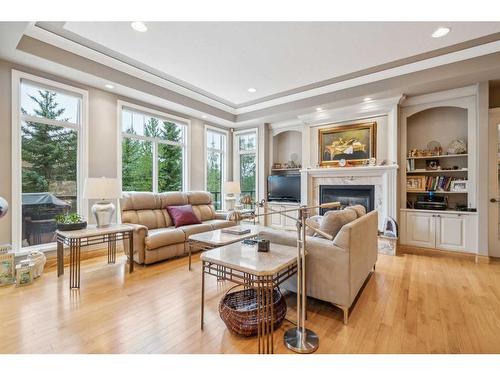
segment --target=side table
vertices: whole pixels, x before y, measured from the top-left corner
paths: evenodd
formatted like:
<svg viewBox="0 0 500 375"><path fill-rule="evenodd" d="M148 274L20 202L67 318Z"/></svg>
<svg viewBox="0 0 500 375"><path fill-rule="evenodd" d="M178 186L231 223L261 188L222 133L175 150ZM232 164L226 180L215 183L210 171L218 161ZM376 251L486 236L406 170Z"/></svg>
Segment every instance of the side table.
<svg viewBox="0 0 500 375"><path fill-rule="evenodd" d="M70 261L69 265L70 275L70 281L69 283L70 289L80 287L80 258L81 248L83 247L106 243L108 244L108 264L115 263L116 259L116 243L120 240L129 240L129 252L128 256L129 262L129 273L133 272L134 265L133 256L133 228L125 224L117 224L102 228L99 228L94 225L90 225L85 229L70 231L56 231L57 239L57 273L58 277L64 274L64 245L69 246L70 250Z"/></svg>

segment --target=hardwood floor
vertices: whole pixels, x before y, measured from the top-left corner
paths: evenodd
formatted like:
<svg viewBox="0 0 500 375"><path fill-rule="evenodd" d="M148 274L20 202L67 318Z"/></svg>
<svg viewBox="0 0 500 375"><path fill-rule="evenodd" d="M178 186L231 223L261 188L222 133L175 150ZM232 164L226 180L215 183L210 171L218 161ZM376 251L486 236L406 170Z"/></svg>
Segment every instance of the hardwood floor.
<svg viewBox="0 0 500 375"><path fill-rule="evenodd" d="M137 266L133 275L126 272L125 258L122 254L115 265L107 265L105 256L82 262L81 290L71 292L68 287L68 273L58 280L54 268L48 271L32 285L19 288L11 286L0 288L0 352L5 353L256 353L256 339L241 339L230 334L218 316L217 304L230 283L219 283L212 276L206 279L205 331L200 331L200 263L196 254L192 272L187 271L187 257L145 267ZM467 258L419 254L406 254L395 257L380 255L376 271L368 281L352 312L348 327L342 324L341 311L326 303L310 300L309 304L308 327L317 332L320 338L319 353L500 353L500 263L478 264ZM290 353L282 343L283 332L292 325L287 322L275 334L276 349L277 353ZM289 295L287 299L290 318L294 318L295 295Z"/></svg>

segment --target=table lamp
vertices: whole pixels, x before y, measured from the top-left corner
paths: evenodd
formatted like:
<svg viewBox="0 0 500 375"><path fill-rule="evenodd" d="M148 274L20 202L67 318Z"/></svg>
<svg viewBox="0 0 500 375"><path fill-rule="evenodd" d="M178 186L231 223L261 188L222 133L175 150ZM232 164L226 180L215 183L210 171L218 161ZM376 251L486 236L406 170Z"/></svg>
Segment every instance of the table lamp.
<svg viewBox="0 0 500 375"><path fill-rule="evenodd" d="M226 209L229 210L233 210L235 207L236 200L238 195L241 193L240 182L236 181L228 181L226 182L225 183L224 188L226 195Z"/></svg>
<svg viewBox="0 0 500 375"><path fill-rule="evenodd" d="M120 186L117 178L111 178L101 177L99 178L87 178L85 182L83 197L86 199L95 199L100 200L92 206L92 212L96 219L97 227L105 227L110 226L113 215L115 212L115 205L110 201L119 198L121 195Z"/></svg>

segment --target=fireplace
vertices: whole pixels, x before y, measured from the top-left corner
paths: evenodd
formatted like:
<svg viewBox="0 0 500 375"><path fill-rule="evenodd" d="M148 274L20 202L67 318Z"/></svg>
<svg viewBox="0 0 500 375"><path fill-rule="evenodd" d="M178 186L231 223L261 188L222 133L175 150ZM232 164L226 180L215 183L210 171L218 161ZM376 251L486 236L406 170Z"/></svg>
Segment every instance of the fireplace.
<svg viewBox="0 0 500 375"><path fill-rule="evenodd" d="M320 185L319 194L320 204L337 201L341 203L341 208L351 205L361 204L365 207L367 212L374 210L374 199L375 187L372 185ZM323 215L329 209L321 209L319 214Z"/></svg>

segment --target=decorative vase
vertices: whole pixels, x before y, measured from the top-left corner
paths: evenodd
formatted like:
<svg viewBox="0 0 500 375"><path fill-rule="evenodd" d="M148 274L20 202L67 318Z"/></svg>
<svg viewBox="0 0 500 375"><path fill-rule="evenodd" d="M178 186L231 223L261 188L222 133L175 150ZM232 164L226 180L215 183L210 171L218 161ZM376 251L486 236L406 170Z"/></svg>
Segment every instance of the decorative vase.
<svg viewBox="0 0 500 375"><path fill-rule="evenodd" d="M27 259L31 261L32 264L33 262L33 276L34 278L38 278L43 273L45 264L46 262L46 257L42 252L38 251L32 251L27 257Z"/></svg>

